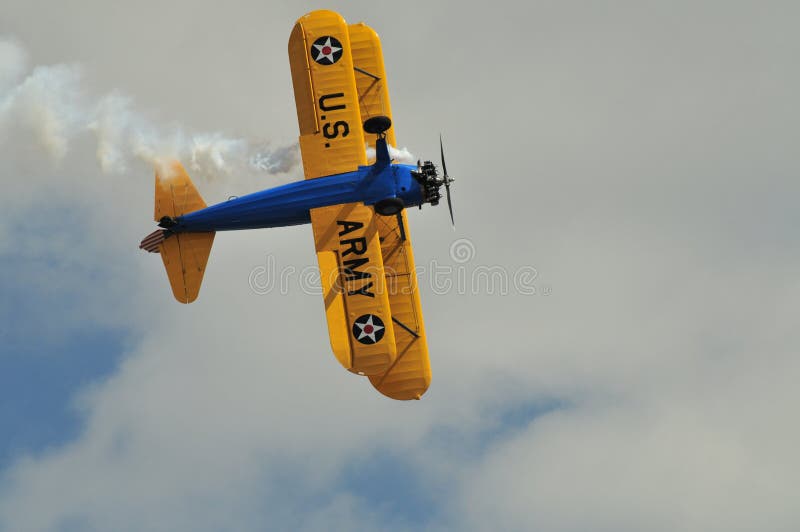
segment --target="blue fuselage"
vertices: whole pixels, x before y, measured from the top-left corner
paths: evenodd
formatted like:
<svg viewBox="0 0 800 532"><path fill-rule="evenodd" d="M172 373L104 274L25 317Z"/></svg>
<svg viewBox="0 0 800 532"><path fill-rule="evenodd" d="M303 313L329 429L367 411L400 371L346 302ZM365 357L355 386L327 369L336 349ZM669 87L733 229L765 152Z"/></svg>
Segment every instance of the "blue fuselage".
<svg viewBox="0 0 800 532"><path fill-rule="evenodd" d="M172 230L176 232L197 232L265 228L310 223L310 209L332 205L361 202L369 206L383 199L395 197L402 199L406 207L421 205L423 201L422 187L410 173L417 167L403 164L388 164L380 161L371 166L363 166L352 172L291 183L233 199L178 217Z"/></svg>

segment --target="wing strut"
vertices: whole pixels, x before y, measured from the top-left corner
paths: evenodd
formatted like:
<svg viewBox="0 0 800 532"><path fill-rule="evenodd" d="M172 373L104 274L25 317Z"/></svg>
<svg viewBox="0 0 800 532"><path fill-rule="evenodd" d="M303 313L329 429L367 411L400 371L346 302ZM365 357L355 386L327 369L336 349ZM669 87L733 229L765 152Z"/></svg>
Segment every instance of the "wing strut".
<svg viewBox="0 0 800 532"><path fill-rule="evenodd" d="M399 232L400 230L400 237L401 241L406 241L406 234L405 227L403 219L401 212L398 212L396 216L397 217Z"/></svg>
<svg viewBox="0 0 800 532"><path fill-rule="evenodd" d="M419 334L418 334L411 329L406 325L399 320L394 317L392 317L392 321L398 325L410 334L416 338L419 338Z"/></svg>
<svg viewBox="0 0 800 532"><path fill-rule="evenodd" d="M358 67L354 67L354 70L358 72L368 76L380 82L381 78L369 72Z"/></svg>

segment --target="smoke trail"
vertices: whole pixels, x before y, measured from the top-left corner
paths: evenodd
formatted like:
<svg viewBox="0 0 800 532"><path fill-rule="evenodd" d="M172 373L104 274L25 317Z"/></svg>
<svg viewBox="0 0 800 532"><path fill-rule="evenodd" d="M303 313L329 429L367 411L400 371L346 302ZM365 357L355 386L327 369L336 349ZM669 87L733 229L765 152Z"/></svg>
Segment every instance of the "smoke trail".
<svg viewBox="0 0 800 532"><path fill-rule="evenodd" d="M407 164L414 164L417 160L415 156L405 147L401 149L389 145L388 149L390 157L395 162ZM367 147L367 160L374 160L376 157L375 149L371 147Z"/></svg>
<svg viewBox="0 0 800 532"><path fill-rule="evenodd" d="M64 158L75 140L86 135L92 135L96 141L96 157L102 172L116 174L125 173L136 160L151 166L163 159L178 158L198 177L208 178L245 172L276 174L289 172L299 163L299 154L296 145L274 148L267 144L227 137L219 133L189 134L178 128L160 128L136 111L130 98L117 91L98 98L87 95L83 89L83 78L80 66L67 64L38 66L28 73L26 52L12 40L0 38L0 143L10 134L28 133L56 163Z"/></svg>

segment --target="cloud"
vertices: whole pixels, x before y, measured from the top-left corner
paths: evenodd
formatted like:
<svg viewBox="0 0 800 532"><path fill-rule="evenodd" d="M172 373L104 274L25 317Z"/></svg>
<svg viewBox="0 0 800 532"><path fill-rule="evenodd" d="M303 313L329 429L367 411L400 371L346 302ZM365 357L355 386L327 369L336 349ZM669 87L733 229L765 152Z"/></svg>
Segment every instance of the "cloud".
<svg viewBox="0 0 800 532"><path fill-rule="evenodd" d="M272 254L280 267L315 264L309 228L218 234L198 302L182 307L173 302L160 260L136 251L137 240L151 229L151 168L136 159L134 95L140 109L168 109L187 120L279 138L296 127L285 55L286 35L298 8L247 6L225 11L199 4L150 20L145 37L129 30L140 15L134 9L115 19L102 4L91 14L105 33L105 50L71 18L45 33L21 2L9 11L36 47L29 55L71 60L58 44L69 43L72 55L104 65L103 77L146 79L106 98L74 134L44 80L20 65L5 69L22 129L2 144L3 273L35 296L51 291L27 269L41 257L46 275L59 276L91 305L83 326L127 325L133 338L114 374L74 390L73 402L85 426L74 441L23 453L3 471L0 487L0 529L8 530L429 529L588 530L793 530L800 519L792 495L799 434L786 406L798 403L796 314L798 257L795 233L798 162L791 143L798 85L792 8L715 5L676 5L595 9L570 4L483 6L449 26L418 19L414 8L394 12L391 21L372 3L355 3L345 16L368 19L383 38L400 141L435 160L440 122L447 124L448 170L459 178L453 190L458 230L476 249L471 261L459 265L448 258L452 237L444 207L409 213L416 262L474 269L480 266L534 267L548 294L422 294L435 380L422 402L395 403L378 396L365 380L342 370L329 351L321 300L299 290L256 296L247 284L251 271ZM159 126L187 160L205 168L252 161L230 135L177 135ZM67 127L50 129L66 148L58 167L27 141L49 130L29 127L37 105ZM106 93L87 68L48 71L84 96ZM271 184L220 176L197 183L204 197L223 199L229 188ZM468 26L485 28L478 47L453 49ZM25 52L0 46L2 64L21 65ZM128 173L102 174L122 161ZM187 26L203 39L181 40ZM270 157L255 164L285 170ZM124 52L138 60L119 64Z"/></svg>

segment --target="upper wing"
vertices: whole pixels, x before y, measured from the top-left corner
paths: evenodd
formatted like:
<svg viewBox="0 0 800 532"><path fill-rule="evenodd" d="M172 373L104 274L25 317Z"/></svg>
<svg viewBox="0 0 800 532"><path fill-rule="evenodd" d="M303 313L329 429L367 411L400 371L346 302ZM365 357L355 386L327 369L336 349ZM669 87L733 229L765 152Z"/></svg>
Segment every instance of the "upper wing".
<svg viewBox="0 0 800 532"><path fill-rule="evenodd" d="M359 203L352 203L312 209L311 214L331 344L335 355L344 367L356 373L367 375L383 375L394 364L396 357L395 335L386 286L377 217L372 208Z"/></svg>
<svg viewBox="0 0 800 532"><path fill-rule="evenodd" d="M370 381L381 393L395 399L419 399L429 386L431 378L431 372L425 331L412 248L405 210L397 217L377 216L383 262L392 318L395 325L397 360L384 374L370 376ZM375 31L364 23L349 25L352 58L354 63L360 111L363 120L378 115L392 117L389 94L380 39ZM394 124L386 133L387 142L396 147ZM368 135L367 142L374 148L375 139Z"/></svg>
<svg viewBox="0 0 800 532"><path fill-rule="evenodd" d="M381 115L391 117L391 108L380 39L375 31L364 23L350 24L349 29L352 59L354 64L356 85L359 107L362 121L375 116ZM396 146L394 125L386 131L387 142L392 146ZM366 139L368 145L374 149L376 137L369 135Z"/></svg>
<svg viewBox="0 0 800 532"><path fill-rule="evenodd" d="M358 166L367 164L361 116L359 107L348 26L340 15L331 11L320 10L311 12L298 20L291 33L288 48L300 133L300 144L305 175L309 179L356 170Z"/></svg>

